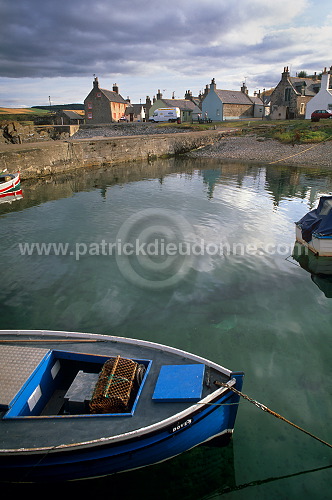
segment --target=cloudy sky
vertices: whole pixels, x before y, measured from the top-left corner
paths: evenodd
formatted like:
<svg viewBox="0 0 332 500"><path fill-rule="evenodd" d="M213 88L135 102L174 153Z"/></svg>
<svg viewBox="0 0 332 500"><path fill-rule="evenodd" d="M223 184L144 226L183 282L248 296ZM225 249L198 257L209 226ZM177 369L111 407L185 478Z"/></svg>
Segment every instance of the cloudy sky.
<svg viewBox="0 0 332 500"><path fill-rule="evenodd" d="M147 95L152 98L160 88L164 97L171 98L174 91L175 97L182 98L188 88L196 95L215 77L218 88L239 90L245 80L251 95L256 90L273 87L277 84L284 66L288 66L293 77L300 70L318 73L332 64L332 0L326 0L112 0L0 0L0 107L17 107L49 104L49 95L52 104L83 102L92 87L93 75L98 76L101 88L111 89L114 83L118 84L121 96L130 97L132 103L144 102Z"/></svg>

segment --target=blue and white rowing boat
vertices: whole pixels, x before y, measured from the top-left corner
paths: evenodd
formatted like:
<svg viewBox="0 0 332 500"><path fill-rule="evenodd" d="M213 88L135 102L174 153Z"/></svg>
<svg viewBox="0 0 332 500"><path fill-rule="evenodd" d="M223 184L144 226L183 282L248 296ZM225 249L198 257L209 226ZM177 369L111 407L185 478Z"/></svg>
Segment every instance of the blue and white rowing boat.
<svg viewBox="0 0 332 500"><path fill-rule="evenodd" d="M213 362L178 349L146 341L94 334L48 331L1 331L0 337L0 480L12 482L41 482L74 480L97 477L147 466L168 459L209 440L217 441L221 445L228 444L234 429L239 397L231 388L241 390L244 372L233 372Z"/></svg>

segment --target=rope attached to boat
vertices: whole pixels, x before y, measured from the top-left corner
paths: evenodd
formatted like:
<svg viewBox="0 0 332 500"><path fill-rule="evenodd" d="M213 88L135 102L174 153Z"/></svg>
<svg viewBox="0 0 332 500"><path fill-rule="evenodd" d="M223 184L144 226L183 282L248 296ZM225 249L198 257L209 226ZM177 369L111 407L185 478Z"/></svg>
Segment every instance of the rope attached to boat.
<svg viewBox="0 0 332 500"><path fill-rule="evenodd" d="M332 448L332 445L316 436L304 429L290 421L281 415L277 413L250 397L234 388L234 387L230 386L226 383L218 382L220 381L214 381L215 385L222 387L226 387L238 395L242 397L250 402L260 409L264 411L269 413L279 419L285 422L315 439L328 447Z"/></svg>
<svg viewBox="0 0 332 500"><path fill-rule="evenodd" d="M315 144L297 153L291 155L287 157L274 161L268 163L268 165L274 164L288 159L301 154L313 148L318 146L327 141L331 139L329 138L327 138Z"/></svg>

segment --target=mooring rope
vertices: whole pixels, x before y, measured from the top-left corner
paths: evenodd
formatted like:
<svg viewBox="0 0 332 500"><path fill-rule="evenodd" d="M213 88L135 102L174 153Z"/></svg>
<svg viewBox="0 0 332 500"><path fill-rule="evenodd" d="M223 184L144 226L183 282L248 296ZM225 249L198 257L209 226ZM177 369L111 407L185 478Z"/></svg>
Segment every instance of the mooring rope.
<svg viewBox="0 0 332 500"><path fill-rule="evenodd" d="M307 151L313 148L318 146L323 143L324 143L331 139L329 137L319 142L310 147L303 150L297 153L291 155L287 157L274 161L268 163L268 165L274 164L288 159L298 155L302 154Z"/></svg>
<svg viewBox="0 0 332 500"><path fill-rule="evenodd" d="M260 409L264 411L269 413L279 419L285 422L315 439L328 447L332 448L331 444L323 440L306 430L295 424L287 419L281 415L277 413L250 397L234 388L234 387L230 386L226 383L218 382L220 381L214 381L215 385L228 388L238 395L242 397L250 402Z"/></svg>

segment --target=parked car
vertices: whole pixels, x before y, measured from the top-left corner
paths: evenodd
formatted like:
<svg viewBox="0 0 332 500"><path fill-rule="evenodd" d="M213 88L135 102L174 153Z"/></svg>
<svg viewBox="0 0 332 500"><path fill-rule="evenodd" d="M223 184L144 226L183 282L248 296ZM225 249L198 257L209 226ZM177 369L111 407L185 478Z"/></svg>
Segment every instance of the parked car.
<svg viewBox="0 0 332 500"><path fill-rule="evenodd" d="M311 121L319 121L322 117L322 119L327 118L332 118L332 110L315 110L311 115Z"/></svg>

